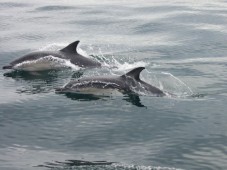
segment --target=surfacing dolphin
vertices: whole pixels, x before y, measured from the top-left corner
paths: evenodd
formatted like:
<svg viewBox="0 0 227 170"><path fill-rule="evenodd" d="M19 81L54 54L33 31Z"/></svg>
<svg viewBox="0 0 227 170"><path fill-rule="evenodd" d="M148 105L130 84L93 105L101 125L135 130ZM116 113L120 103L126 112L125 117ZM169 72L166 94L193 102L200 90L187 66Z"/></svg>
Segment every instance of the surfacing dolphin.
<svg viewBox="0 0 227 170"><path fill-rule="evenodd" d="M122 93L134 93L138 92L146 94L150 94L158 96L165 96L164 92L158 88L151 85L145 82L140 79L140 74L143 69L145 69L145 67L138 67L134 69L123 75L119 76L102 76L83 78L71 81L63 87L61 88L57 88L56 91L58 93L93 93L97 91L103 92L103 93L107 90L116 90Z"/></svg>
<svg viewBox="0 0 227 170"><path fill-rule="evenodd" d="M100 67L101 63L98 62L88 58L81 55L77 52L77 47L79 43L79 41L75 41L64 48L58 51L42 51L32 52L17 59L11 62L9 65L3 66L3 69L10 69L28 71L38 71L54 69L61 67L63 65L59 65L58 61L55 60L68 60L73 64L77 66L85 68L96 67ZM50 57L54 57L54 59L52 58Z"/></svg>

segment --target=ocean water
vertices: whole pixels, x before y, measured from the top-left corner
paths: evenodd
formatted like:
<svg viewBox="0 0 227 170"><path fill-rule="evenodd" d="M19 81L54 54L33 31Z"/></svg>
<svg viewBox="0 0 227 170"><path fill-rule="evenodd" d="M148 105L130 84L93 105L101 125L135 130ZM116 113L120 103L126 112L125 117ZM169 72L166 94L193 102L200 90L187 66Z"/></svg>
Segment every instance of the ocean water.
<svg viewBox="0 0 227 170"><path fill-rule="evenodd" d="M184 169L189 170L206 170L227 169L227 44L227 0L204 1L180 0L121 1L117 0L113 1L109 0L99 1L92 0L84 1L62 0L39 1L17 0L0 0L0 67L6 65L14 59L32 51L43 50L57 50L76 40L81 40L79 52L101 62L104 67L99 69L82 69L75 67L58 71L48 71L40 73L31 73L0 70L0 170L88 169L143 170L149 169L168 170ZM135 96L127 95L98 96L55 94L55 88L62 86L74 78L98 75L120 75L138 66L147 67L141 74L141 79L175 95L164 97L158 97L141 94ZM70 66L69 62L64 65Z"/></svg>

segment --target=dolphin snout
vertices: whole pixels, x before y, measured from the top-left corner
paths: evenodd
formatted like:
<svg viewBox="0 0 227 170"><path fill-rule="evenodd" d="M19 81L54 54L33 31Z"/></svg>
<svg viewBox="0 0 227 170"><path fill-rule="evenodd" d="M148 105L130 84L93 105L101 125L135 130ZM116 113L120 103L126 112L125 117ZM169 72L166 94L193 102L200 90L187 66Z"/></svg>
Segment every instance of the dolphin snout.
<svg viewBox="0 0 227 170"><path fill-rule="evenodd" d="M12 69L13 66L11 65L5 65L7 66L3 66L2 69Z"/></svg>
<svg viewBox="0 0 227 170"><path fill-rule="evenodd" d="M68 92L69 89L64 87L60 87L62 88L55 88L55 92L58 93L64 93Z"/></svg>
<svg viewBox="0 0 227 170"><path fill-rule="evenodd" d="M63 92L64 88L56 88L55 91L57 93Z"/></svg>

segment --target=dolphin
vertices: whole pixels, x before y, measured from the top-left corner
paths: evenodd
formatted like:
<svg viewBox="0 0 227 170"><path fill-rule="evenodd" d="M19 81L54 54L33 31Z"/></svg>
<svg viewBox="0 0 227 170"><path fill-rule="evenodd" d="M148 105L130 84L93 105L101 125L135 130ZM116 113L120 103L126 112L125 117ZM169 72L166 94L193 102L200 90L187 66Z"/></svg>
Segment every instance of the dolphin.
<svg viewBox="0 0 227 170"><path fill-rule="evenodd" d="M137 67L125 74L120 76L101 76L82 78L71 81L61 88L57 88L56 91L58 93L89 93L93 94L97 91L100 91L104 93L107 90L117 90L118 92L125 93L137 93L150 94L158 96L165 96L166 94L161 90L160 89L149 84L140 79L140 75L141 71L145 69L145 67Z"/></svg>
<svg viewBox="0 0 227 170"><path fill-rule="evenodd" d="M42 51L32 52L25 55L11 62L9 65L3 66L3 69L10 69L28 71L38 71L54 69L61 67L63 66L58 64L59 60L61 62L68 60L73 64L77 66L85 68L96 67L100 67L101 63L98 62L88 58L81 55L77 52L77 47L79 43L79 41L75 41L64 48L58 51Z"/></svg>

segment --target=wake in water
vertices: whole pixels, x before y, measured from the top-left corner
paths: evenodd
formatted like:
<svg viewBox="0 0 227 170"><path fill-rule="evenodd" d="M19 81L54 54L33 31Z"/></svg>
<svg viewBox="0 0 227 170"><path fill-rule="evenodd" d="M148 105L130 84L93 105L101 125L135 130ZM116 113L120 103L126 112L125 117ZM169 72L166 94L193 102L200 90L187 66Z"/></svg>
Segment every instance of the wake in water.
<svg viewBox="0 0 227 170"><path fill-rule="evenodd" d="M123 164L114 162L98 161L92 161L74 160L66 160L65 162L61 162L57 161L53 162L47 162L43 165L39 165L35 167L44 167L50 169L54 169L63 170L67 169L84 170L82 169L91 170L95 170L93 169L100 170L184 170L182 169L168 167L164 167L146 166L135 165Z"/></svg>

